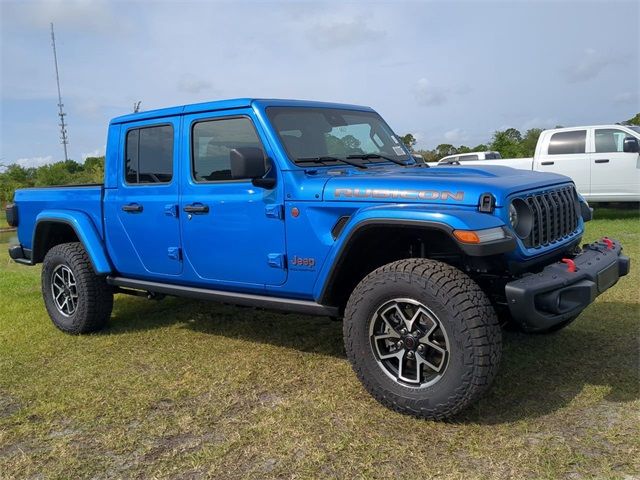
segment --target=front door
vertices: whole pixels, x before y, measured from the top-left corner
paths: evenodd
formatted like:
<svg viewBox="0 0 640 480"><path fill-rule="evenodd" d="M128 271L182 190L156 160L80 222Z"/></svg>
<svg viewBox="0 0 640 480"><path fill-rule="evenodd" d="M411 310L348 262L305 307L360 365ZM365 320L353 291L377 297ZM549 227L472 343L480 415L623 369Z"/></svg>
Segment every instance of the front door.
<svg viewBox="0 0 640 480"><path fill-rule="evenodd" d="M176 118L139 122L122 125L120 135L120 151L118 169L118 187L105 189L105 218L107 246L115 267L120 274L136 277L149 278L176 277L182 273L180 230L178 216L179 179L177 166L180 119Z"/></svg>
<svg viewBox="0 0 640 480"><path fill-rule="evenodd" d="M275 188L270 190L253 186L251 181L231 179L230 150L241 147L256 147L262 149L266 157L271 156L271 151L250 108L232 111L189 115L183 119L183 158L191 160L184 162L183 189L180 200L180 220L183 233L185 268L191 268L200 282L222 286L245 285L248 289L259 290L266 285L280 285L286 281L285 238L282 183L279 178Z"/></svg>

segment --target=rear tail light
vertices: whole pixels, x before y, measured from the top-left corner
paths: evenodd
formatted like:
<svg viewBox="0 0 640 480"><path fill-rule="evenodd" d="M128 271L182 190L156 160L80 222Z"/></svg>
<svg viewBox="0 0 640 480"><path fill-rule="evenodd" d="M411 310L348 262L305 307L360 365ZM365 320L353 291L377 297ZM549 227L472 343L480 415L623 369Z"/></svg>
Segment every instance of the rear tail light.
<svg viewBox="0 0 640 480"><path fill-rule="evenodd" d="M8 224L13 227L17 227L18 225L18 215L17 206L14 204L8 204L5 209L6 215L6 219Z"/></svg>

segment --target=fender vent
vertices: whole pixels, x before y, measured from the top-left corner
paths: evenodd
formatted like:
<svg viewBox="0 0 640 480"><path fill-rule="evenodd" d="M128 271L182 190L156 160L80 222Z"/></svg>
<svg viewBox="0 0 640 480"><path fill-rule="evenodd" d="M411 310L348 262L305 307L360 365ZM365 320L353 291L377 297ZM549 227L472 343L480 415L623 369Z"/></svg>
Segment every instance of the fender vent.
<svg viewBox="0 0 640 480"><path fill-rule="evenodd" d="M333 239L336 240L339 236L347 222L349 221L350 217L351 216L343 216L338 219L338 220L332 229L331 232Z"/></svg>

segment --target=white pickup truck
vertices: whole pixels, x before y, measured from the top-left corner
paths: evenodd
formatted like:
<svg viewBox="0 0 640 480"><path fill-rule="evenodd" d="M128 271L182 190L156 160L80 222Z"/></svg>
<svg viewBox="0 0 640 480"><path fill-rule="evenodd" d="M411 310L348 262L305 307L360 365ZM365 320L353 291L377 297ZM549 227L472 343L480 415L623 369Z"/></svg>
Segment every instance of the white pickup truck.
<svg viewBox="0 0 640 480"><path fill-rule="evenodd" d="M484 160L473 161L473 166L482 164L509 166L515 168L564 174L572 178L581 194L590 202L640 202L640 126L598 125L545 130L540 135L533 158L523 158Z"/></svg>

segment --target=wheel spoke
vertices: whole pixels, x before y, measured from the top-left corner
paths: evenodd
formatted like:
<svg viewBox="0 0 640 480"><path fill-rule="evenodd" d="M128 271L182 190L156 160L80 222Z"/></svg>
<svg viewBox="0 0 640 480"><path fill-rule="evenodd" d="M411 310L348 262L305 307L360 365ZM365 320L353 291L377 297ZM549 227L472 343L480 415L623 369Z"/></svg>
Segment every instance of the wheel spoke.
<svg viewBox="0 0 640 480"><path fill-rule="evenodd" d="M385 354L380 354L380 359L384 360L389 359L396 358L401 362L402 362L402 358L404 355L404 350L397 350L399 351L392 352Z"/></svg>
<svg viewBox="0 0 640 480"><path fill-rule="evenodd" d="M439 365L435 365L422 356L424 355L417 352L416 357L418 371L421 365L426 365L435 372L439 373L444 365L446 352L443 351L442 359Z"/></svg>
<svg viewBox="0 0 640 480"><path fill-rule="evenodd" d="M396 327L393 323L389 321L388 314L393 311L395 313L399 316L400 320L404 322L404 316L397 304L392 305L392 306L380 313L380 317L386 325L390 330L397 333L399 338L400 336Z"/></svg>

